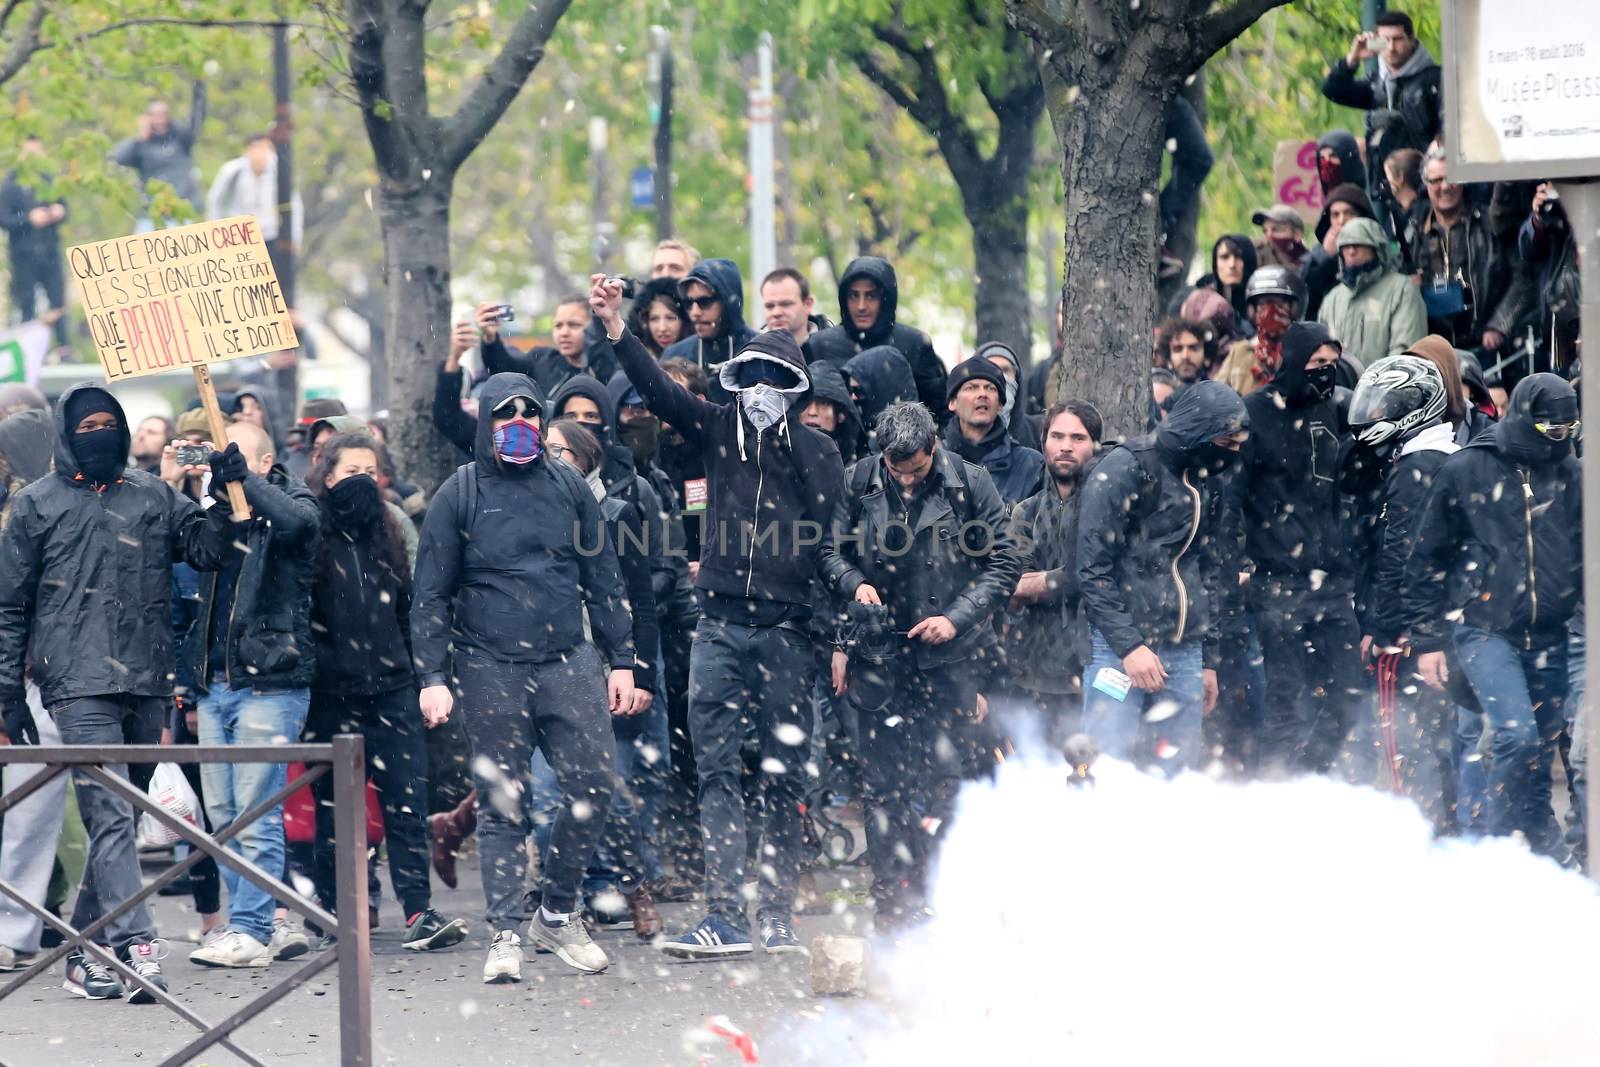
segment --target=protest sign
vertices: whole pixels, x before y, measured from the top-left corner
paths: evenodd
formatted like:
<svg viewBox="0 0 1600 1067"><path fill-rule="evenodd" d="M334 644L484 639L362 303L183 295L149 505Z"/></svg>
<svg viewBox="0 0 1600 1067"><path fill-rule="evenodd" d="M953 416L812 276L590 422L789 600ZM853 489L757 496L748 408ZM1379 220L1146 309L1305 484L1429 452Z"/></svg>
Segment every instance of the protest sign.
<svg viewBox="0 0 1600 1067"><path fill-rule="evenodd" d="M226 444L225 426L207 365L297 347L298 339L255 216L244 215L73 246L67 256L108 383L177 368L191 368L212 428L213 444ZM241 487L230 483L228 492L236 520L249 518Z"/></svg>
<svg viewBox="0 0 1600 1067"><path fill-rule="evenodd" d="M1319 220L1322 204L1322 194L1318 171L1318 149L1315 141L1279 141L1274 154L1273 172L1274 176L1275 202L1289 205L1302 217L1309 232Z"/></svg>

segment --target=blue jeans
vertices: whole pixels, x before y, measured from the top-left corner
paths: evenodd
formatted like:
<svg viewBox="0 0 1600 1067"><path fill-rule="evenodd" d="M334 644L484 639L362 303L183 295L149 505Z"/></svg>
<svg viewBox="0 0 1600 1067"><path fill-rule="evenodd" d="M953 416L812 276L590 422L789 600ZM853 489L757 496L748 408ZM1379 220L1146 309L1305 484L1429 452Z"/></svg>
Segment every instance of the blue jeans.
<svg viewBox="0 0 1600 1067"><path fill-rule="evenodd" d="M1456 709L1455 749L1458 772L1457 783L1457 828L1463 833L1480 836L1489 834L1488 813L1489 809L1488 758L1480 749L1484 727L1485 716L1476 710L1458 705Z"/></svg>
<svg viewBox="0 0 1600 1067"><path fill-rule="evenodd" d="M1482 706L1492 735L1488 776L1488 830L1493 835L1508 835L1520 829L1534 849L1544 855L1559 855L1562 836L1551 805L1553 760L1565 726L1564 707L1567 690L1567 651L1565 639L1534 649L1518 649L1502 635L1464 625L1457 625L1454 638L1460 665Z"/></svg>
<svg viewBox="0 0 1600 1067"><path fill-rule="evenodd" d="M199 735L201 745L276 745L297 743L301 736L309 705L309 689L257 693L250 688L233 689L217 680L198 701ZM202 764L201 771L207 815L216 830L232 822L236 816L282 787L286 781L285 764L250 763L246 764ZM265 943L271 938L275 898L226 865L221 871L229 896L229 927ZM285 844L281 804L241 831L227 846L271 875L281 877L285 867Z"/></svg>
<svg viewBox="0 0 1600 1067"><path fill-rule="evenodd" d="M1133 685L1121 699L1095 686L1103 668L1122 672L1122 662L1097 629L1091 631L1091 659L1084 675L1084 730L1096 743L1101 754L1147 767L1158 767L1171 774L1199 765L1204 707L1202 647L1199 642L1157 646L1153 649L1166 671L1167 685L1159 691L1147 692ZM1157 715L1158 721L1146 721L1150 713L1158 708L1164 713L1172 702L1177 706L1171 715Z"/></svg>

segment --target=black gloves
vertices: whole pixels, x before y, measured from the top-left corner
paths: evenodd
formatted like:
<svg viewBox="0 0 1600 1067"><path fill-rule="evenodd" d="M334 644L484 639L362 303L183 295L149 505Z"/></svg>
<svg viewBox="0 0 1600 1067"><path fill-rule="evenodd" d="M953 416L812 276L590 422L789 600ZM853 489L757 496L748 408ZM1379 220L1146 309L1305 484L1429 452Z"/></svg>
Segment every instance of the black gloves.
<svg viewBox="0 0 1600 1067"><path fill-rule="evenodd" d="M214 483L223 484L244 481L249 473L248 464L236 442L229 444L225 450L212 452L209 457Z"/></svg>
<svg viewBox="0 0 1600 1067"><path fill-rule="evenodd" d="M34 717L25 700L19 698L6 704L2 712L5 732L13 745L39 745L39 735Z"/></svg>

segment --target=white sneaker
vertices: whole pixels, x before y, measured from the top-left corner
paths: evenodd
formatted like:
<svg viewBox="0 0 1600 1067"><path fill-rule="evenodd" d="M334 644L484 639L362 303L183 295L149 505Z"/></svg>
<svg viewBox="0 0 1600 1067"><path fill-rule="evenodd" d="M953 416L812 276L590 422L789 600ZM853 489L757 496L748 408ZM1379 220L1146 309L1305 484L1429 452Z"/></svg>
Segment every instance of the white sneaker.
<svg viewBox="0 0 1600 1067"><path fill-rule="evenodd" d="M289 918L276 918L274 922L272 935L267 947L273 959L282 961L297 958L309 951L309 941L301 929Z"/></svg>
<svg viewBox="0 0 1600 1067"><path fill-rule="evenodd" d="M269 966L273 958L271 951L254 937L239 931L230 930L205 944L188 955L190 962L211 967L241 968L263 968Z"/></svg>
<svg viewBox="0 0 1600 1067"><path fill-rule="evenodd" d="M514 932L507 930L496 934L490 947L483 971L483 981L487 984L496 984L520 982L523 956L520 937Z"/></svg>
<svg viewBox="0 0 1600 1067"><path fill-rule="evenodd" d="M529 922L529 938L535 945L553 953L570 966L586 973L598 973L605 970L609 963L608 957L593 941L583 920L581 911L573 911L565 922L553 925L547 924L540 908Z"/></svg>

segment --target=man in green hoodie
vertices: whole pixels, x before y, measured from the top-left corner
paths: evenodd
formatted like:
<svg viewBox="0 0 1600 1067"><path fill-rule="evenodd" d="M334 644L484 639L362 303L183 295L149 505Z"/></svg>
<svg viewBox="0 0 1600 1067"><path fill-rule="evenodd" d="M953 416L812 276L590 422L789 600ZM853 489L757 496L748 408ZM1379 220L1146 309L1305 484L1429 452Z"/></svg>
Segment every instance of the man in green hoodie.
<svg viewBox="0 0 1600 1067"><path fill-rule="evenodd" d="M1342 344L1344 353L1366 366L1380 358L1401 353L1428 332L1426 309L1418 289L1411 278L1394 270L1389 262L1388 241L1379 224L1371 218L1355 218L1344 224L1336 241L1341 261L1340 282L1326 297L1317 317Z"/></svg>

